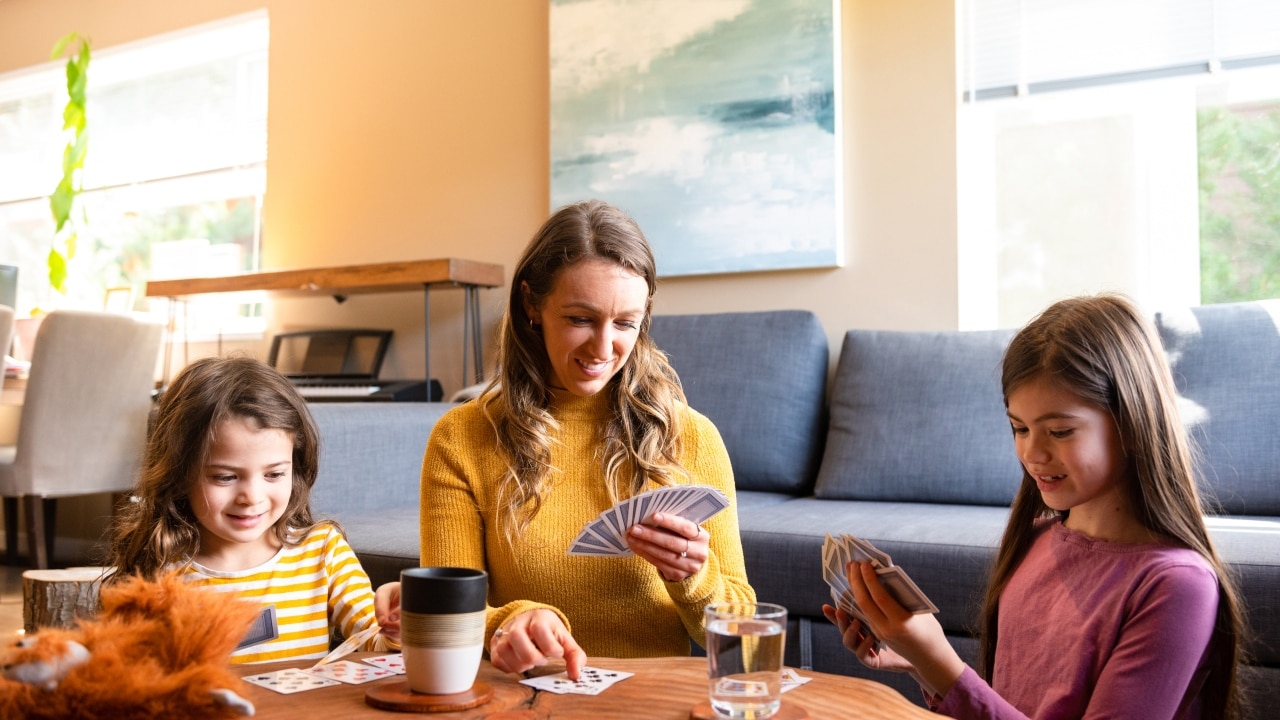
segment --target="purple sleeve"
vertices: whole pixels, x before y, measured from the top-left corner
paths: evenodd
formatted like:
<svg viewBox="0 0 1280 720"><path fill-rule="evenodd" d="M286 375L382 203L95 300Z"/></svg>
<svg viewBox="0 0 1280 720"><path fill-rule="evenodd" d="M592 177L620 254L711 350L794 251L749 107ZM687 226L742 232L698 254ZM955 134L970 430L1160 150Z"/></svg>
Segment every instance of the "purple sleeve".
<svg viewBox="0 0 1280 720"><path fill-rule="evenodd" d="M973 718L986 718L996 720L1028 720L1026 716L1000 697L971 667L967 667L935 710L939 713L954 718L962 719Z"/></svg>

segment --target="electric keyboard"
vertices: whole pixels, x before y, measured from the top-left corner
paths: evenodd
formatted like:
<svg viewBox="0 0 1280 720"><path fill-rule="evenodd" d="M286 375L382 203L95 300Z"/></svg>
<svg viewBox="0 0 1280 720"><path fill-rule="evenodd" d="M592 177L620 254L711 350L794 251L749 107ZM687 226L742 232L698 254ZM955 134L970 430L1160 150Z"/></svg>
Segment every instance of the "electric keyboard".
<svg viewBox="0 0 1280 720"><path fill-rule="evenodd" d="M369 402L387 401L410 402L428 402L427 383L421 380L409 380L387 381L363 379L343 381L339 380L321 381L305 378L290 378L301 395L310 402L364 401ZM442 396L442 387L436 379L431 384L431 401L439 401Z"/></svg>

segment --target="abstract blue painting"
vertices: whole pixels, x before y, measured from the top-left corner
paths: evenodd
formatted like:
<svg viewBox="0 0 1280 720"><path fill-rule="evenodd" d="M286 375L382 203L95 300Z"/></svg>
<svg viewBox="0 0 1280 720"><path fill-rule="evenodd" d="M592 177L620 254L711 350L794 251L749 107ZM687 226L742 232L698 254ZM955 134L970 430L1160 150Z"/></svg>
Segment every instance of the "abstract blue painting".
<svg viewBox="0 0 1280 720"><path fill-rule="evenodd" d="M551 198L553 208L592 197L610 201L636 218L653 247L660 275L671 276L837 266L843 264L835 56L838 0L550 0L551 125Z"/></svg>

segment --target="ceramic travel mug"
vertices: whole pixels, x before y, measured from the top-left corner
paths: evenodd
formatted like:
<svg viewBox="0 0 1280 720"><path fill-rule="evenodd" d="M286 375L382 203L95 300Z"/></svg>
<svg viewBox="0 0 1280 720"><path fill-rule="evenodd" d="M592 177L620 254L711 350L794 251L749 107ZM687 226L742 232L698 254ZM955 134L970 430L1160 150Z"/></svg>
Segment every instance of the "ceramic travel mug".
<svg viewBox="0 0 1280 720"><path fill-rule="evenodd" d="M487 573L482 570L452 567L418 567L401 571L401 643L408 684L412 692L441 695L465 692L471 688L477 675L483 651L487 594Z"/></svg>

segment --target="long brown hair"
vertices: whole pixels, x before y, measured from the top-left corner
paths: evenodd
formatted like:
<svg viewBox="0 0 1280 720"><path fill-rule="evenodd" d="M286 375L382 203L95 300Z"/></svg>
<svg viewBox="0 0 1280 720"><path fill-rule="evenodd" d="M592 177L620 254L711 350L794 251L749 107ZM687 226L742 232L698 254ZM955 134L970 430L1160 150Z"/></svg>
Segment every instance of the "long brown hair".
<svg viewBox="0 0 1280 720"><path fill-rule="evenodd" d="M200 547L199 525L189 501L190 492L200 476L217 431L226 419L245 418L260 428L280 429L294 436L291 497L284 513L271 530L283 545L295 545L298 532L314 526L308 499L318 471L319 435L305 402L290 382L267 364L249 357L201 358L187 365L160 396L149 433L140 478L131 498L112 525L108 564L118 579L135 574L152 579L169 565L195 557Z"/></svg>
<svg viewBox="0 0 1280 720"><path fill-rule="evenodd" d="M508 541L519 536L541 507L544 483L550 471L551 435L557 425L549 410L552 394L548 382L551 372L544 339L527 314L525 306L540 308L564 270L588 259L603 259L642 277L648 286L644 317L639 324L637 340L628 361L602 392L607 392L612 410L603 431L602 469L611 498L633 495L650 480L666 485L679 472L680 426L678 407L686 402L675 372L648 334L653 294L656 289L656 266L649 244L633 219L611 204L595 200L565 206L552 214L536 233L518 261L512 279L508 306L501 327L498 375L480 399L508 465L498 495Z"/></svg>
<svg viewBox="0 0 1280 720"><path fill-rule="evenodd" d="M1061 387L1110 413L1119 431L1130 466L1125 491L1138 519L1146 528L1202 555L1216 572L1219 588L1218 612L1208 660L1211 669L1202 693L1205 718L1233 718L1242 715L1244 698L1238 674L1244 659L1243 637L1248 633L1236 583L1214 548L1202 517L1202 502L1196 490L1193 450L1177 409L1175 385L1159 339L1153 327L1129 300L1119 295L1107 294L1063 300L1051 306L1014 336L1003 358L1002 387L1006 405L1010 394L1031 381L1048 377ZM982 675L991 682L998 631L997 621L1000 596L1033 541L1033 525L1038 518L1067 515L1052 510L1044 503L1033 479L1025 470L996 559L984 605L980 654Z"/></svg>

